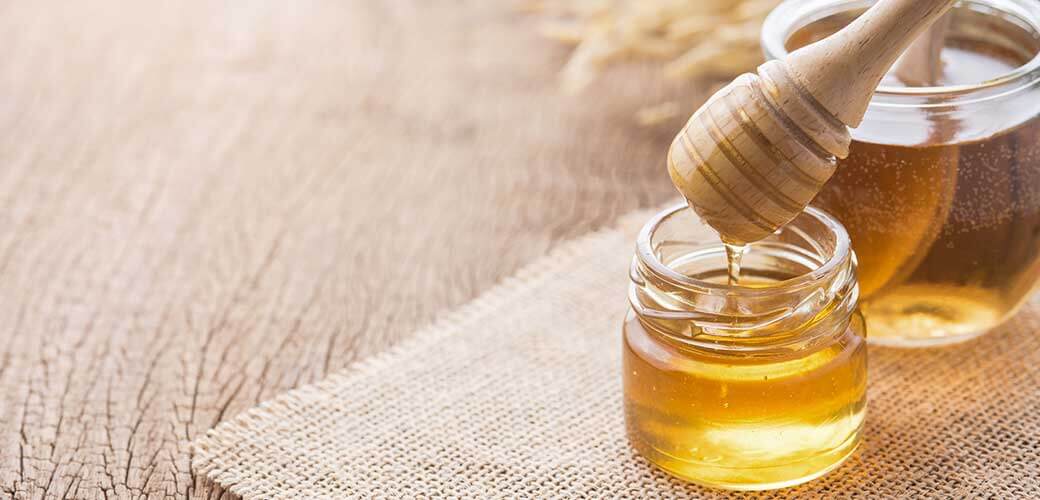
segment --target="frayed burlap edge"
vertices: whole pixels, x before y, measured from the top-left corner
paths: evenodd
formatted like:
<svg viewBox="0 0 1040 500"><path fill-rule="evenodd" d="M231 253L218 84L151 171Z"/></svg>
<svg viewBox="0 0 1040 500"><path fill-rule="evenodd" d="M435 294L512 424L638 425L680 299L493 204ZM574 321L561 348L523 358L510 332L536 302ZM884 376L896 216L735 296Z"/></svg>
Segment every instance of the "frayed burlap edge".
<svg viewBox="0 0 1040 500"><path fill-rule="evenodd" d="M514 274L472 300L435 320L432 324L417 331L407 339L385 351L360 361L318 382L295 389L260 404L210 429L192 444L192 469L235 494L247 498L258 492L242 481L234 463L226 463L218 453L223 446L248 437L253 426L266 418L276 409L304 405L310 401L328 396L334 388L349 383L355 379L378 371L418 353L430 346L460 333L459 326L484 311L505 305L508 298L536 286L541 278L545 278L571 266L574 259L581 258L588 250L626 233L632 233L658 210L641 209L625 214L613 225L566 242L546 255L523 267Z"/></svg>

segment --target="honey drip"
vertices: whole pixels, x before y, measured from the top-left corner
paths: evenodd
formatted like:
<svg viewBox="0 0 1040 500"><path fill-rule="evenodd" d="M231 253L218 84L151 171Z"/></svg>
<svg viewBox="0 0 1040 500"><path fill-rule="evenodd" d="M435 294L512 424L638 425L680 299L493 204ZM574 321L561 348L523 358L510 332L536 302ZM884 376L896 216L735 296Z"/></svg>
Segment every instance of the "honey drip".
<svg viewBox="0 0 1040 500"><path fill-rule="evenodd" d="M740 284L741 266L742 259L747 250L748 246L744 244L736 244L724 243L725 252L727 261L727 270L728 284L731 286L736 286Z"/></svg>

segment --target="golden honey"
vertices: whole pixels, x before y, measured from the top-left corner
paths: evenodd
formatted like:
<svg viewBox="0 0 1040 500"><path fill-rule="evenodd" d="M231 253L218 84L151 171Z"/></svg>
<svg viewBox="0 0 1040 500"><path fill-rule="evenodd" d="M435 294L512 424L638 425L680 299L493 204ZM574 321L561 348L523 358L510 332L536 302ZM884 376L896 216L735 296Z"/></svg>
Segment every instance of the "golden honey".
<svg viewBox="0 0 1040 500"><path fill-rule="evenodd" d="M1033 0L968 0L955 7L941 56L943 67L935 87L909 87L890 74L872 101L862 125L853 132L849 157L838 161L837 170L814 203L837 217L849 232L858 259L863 311L871 342L907 346L932 345L967 340L998 325L1022 304L1040 278L1040 3ZM869 2L850 0L786 1L764 26L763 41L769 57L776 57L840 29L858 15Z"/></svg>
<svg viewBox="0 0 1040 500"><path fill-rule="evenodd" d="M652 464L680 478L713 487L741 490L757 490L791 486L817 477L836 467L857 448L865 415L866 368L867 356L861 323L856 312L858 289L845 231L827 215L812 208L774 236L750 245L743 256L739 287L729 285L724 246L691 212L680 205L656 217L642 232L632 270L631 308L623 327L623 373L627 430L631 445Z"/></svg>

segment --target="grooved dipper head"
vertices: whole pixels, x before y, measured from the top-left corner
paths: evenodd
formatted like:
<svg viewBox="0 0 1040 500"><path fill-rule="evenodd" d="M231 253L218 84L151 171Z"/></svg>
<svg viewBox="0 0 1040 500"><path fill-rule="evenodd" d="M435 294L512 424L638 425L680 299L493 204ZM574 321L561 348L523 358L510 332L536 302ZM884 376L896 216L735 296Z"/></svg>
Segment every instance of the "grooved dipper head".
<svg viewBox="0 0 1040 500"><path fill-rule="evenodd" d="M718 92L694 114L672 143L668 156L668 169L673 182L699 216L729 243L748 243L764 238L797 216L811 201L834 172L836 156L846 156L850 139L847 128L824 110L789 77L782 63L773 61L762 65L758 75L744 74Z"/></svg>

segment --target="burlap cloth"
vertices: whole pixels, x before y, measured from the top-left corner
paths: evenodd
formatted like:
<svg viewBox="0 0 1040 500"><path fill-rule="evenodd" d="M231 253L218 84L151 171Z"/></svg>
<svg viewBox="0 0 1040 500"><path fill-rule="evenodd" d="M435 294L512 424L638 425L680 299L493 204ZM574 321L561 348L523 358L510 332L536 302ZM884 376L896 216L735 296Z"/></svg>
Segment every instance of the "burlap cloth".
<svg viewBox="0 0 1040 500"><path fill-rule="evenodd" d="M669 478L633 453L624 436L620 380L620 325L626 306L627 271L637 230L651 212L627 215L616 229L601 231L562 246L482 296L422 331L399 347L318 383L283 395L214 428L196 442L193 468L245 498L490 497L525 498L569 497L696 498L725 495ZM845 465L829 475L801 487L753 496L772 497L806 496L892 498L1039 498L1040 492L1040 305L1034 298L1009 324L973 342L943 349L905 351L871 347L868 420L864 445Z"/></svg>

